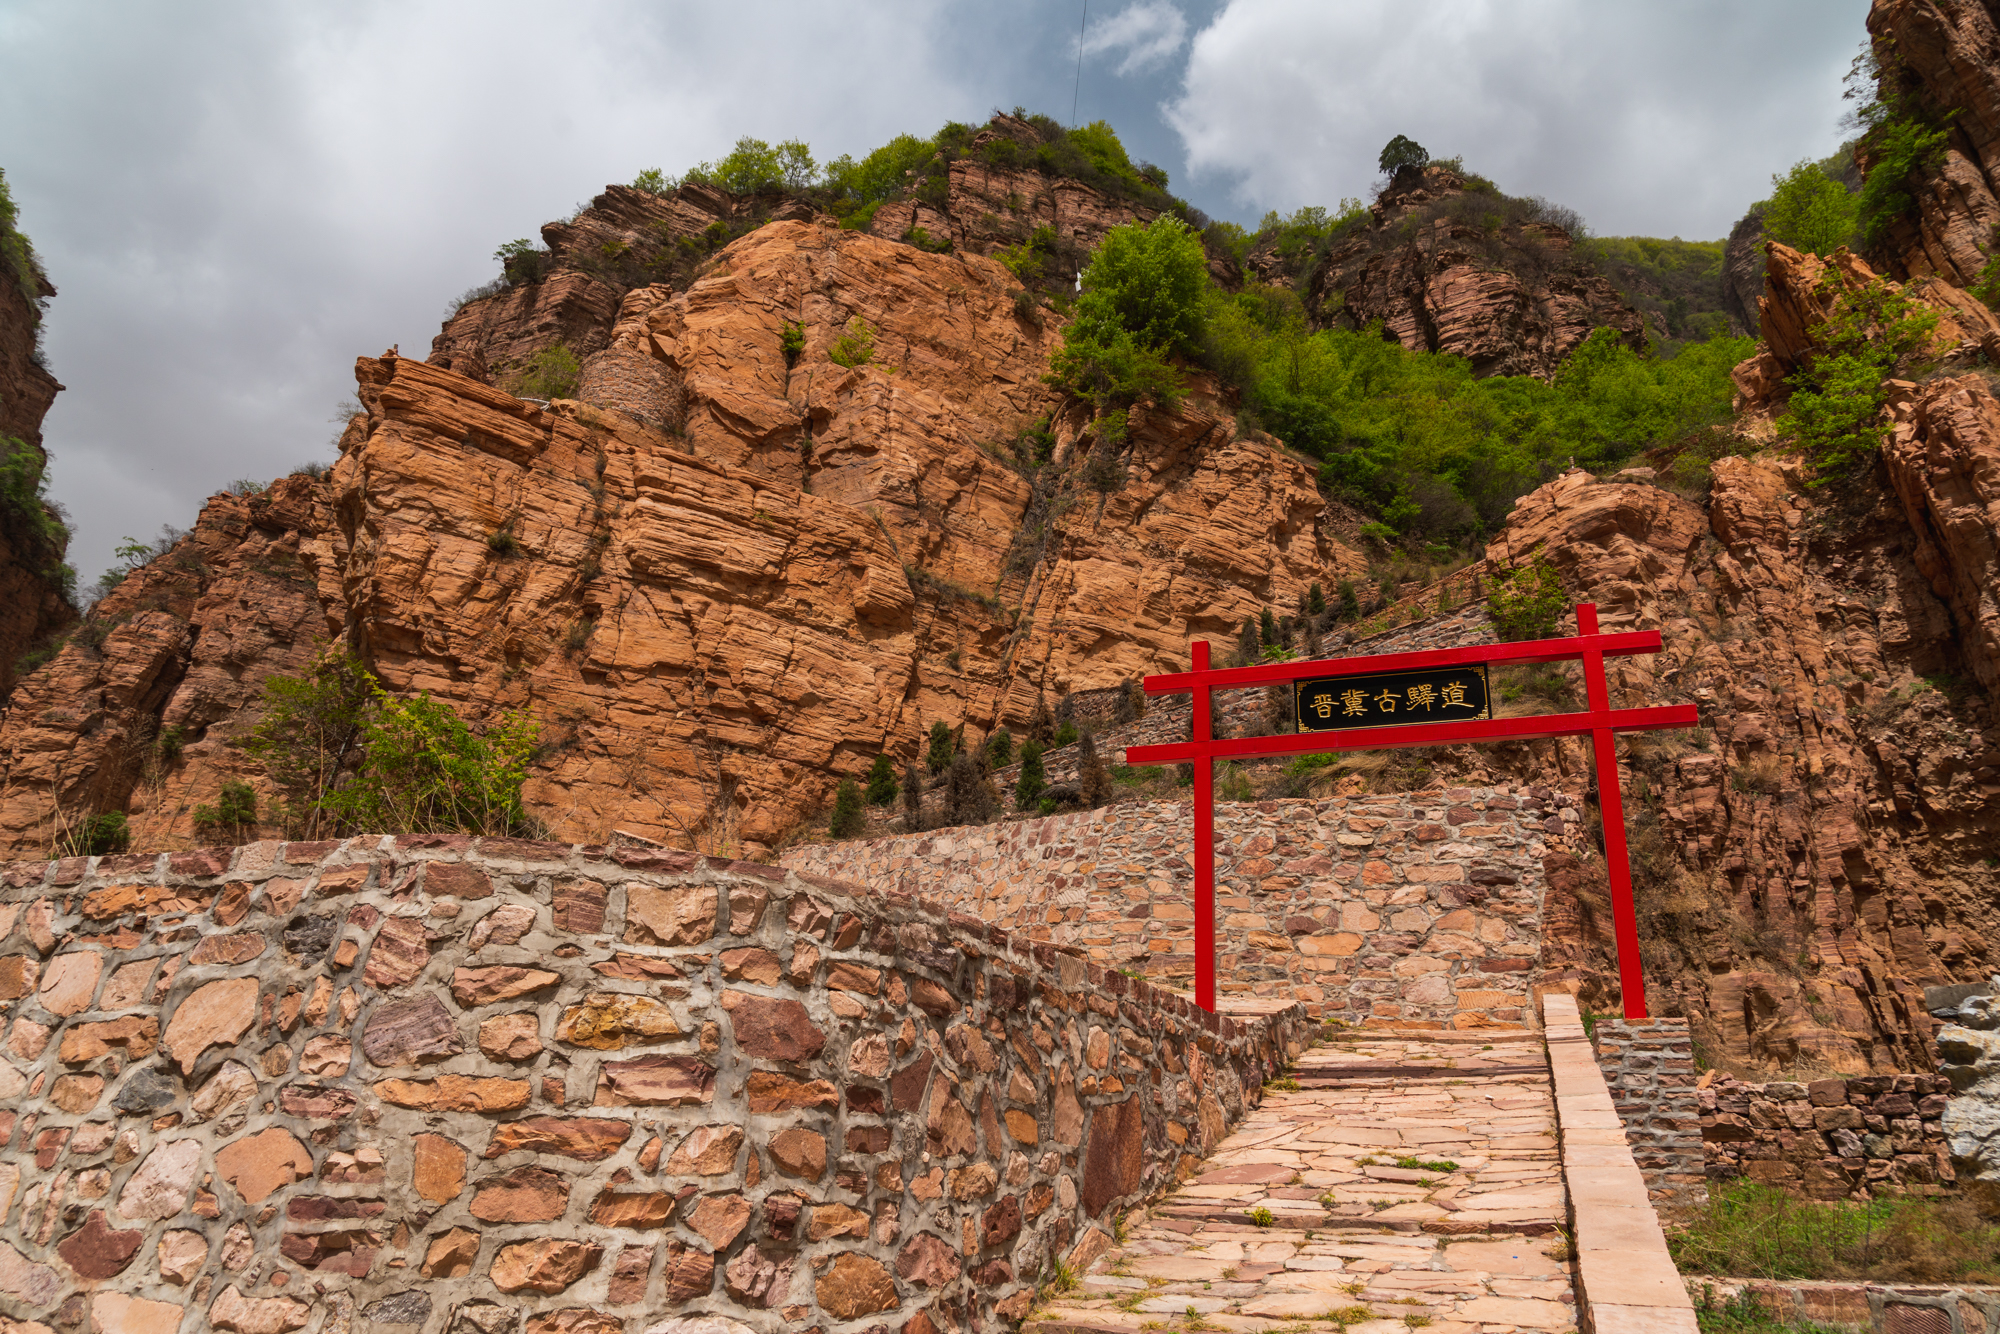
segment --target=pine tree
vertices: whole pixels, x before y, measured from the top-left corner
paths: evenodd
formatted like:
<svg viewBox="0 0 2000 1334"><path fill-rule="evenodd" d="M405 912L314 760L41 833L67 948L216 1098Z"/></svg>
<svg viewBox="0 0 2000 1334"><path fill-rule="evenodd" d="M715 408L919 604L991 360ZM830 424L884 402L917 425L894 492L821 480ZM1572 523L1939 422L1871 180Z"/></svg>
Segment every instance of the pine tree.
<svg viewBox="0 0 2000 1334"><path fill-rule="evenodd" d="M865 827L865 817L861 790L852 779L843 779L838 786L829 831L834 838L852 837L862 832Z"/></svg>
<svg viewBox="0 0 2000 1334"><path fill-rule="evenodd" d="M940 720L932 725L928 734L928 747L925 759L925 766L932 775L942 774L949 766L956 748L952 729Z"/></svg>
<svg viewBox="0 0 2000 1334"><path fill-rule="evenodd" d="M991 737L987 744L987 751L992 767L997 768L1004 767L1013 761L1013 739L1009 730L1002 728Z"/></svg>
<svg viewBox="0 0 2000 1334"><path fill-rule="evenodd" d="M921 832L924 826L922 811L923 789L923 771L920 765L911 762L905 769L901 796L904 808L905 830L910 833Z"/></svg>
<svg viewBox="0 0 2000 1334"><path fill-rule="evenodd" d="M1053 740L1055 728L1054 718L1047 705L1046 697L1038 694L1035 710L1031 715L1027 730L1029 738L1044 748Z"/></svg>
<svg viewBox="0 0 2000 1334"><path fill-rule="evenodd" d="M1043 750L1039 742L1031 739L1022 748L1020 768L1016 786L1016 802L1019 809L1030 809L1036 806L1046 785L1046 780L1042 759Z"/></svg>
<svg viewBox="0 0 2000 1334"><path fill-rule="evenodd" d="M1081 735L1078 765L1078 784L1083 803L1088 807L1101 806L1110 797L1111 785L1110 776L1098 753L1093 733L1086 731Z"/></svg>
<svg viewBox="0 0 2000 1334"><path fill-rule="evenodd" d="M871 806L884 807L893 805L899 792L899 786L895 776L892 762L886 754L878 754L869 772L865 796L866 803Z"/></svg>
<svg viewBox="0 0 2000 1334"><path fill-rule="evenodd" d="M1260 650L1257 619L1252 617L1246 619L1239 634L1237 649L1239 664L1246 665L1257 662L1260 656Z"/></svg>
<svg viewBox="0 0 2000 1334"><path fill-rule="evenodd" d="M951 823L958 825L984 824L997 815L992 791L976 760L969 754L962 752L955 757L946 775L949 816Z"/></svg>
<svg viewBox="0 0 2000 1334"><path fill-rule="evenodd" d="M1261 608L1258 623L1260 646L1271 646L1281 643L1273 612L1269 605Z"/></svg>
<svg viewBox="0 0 2000 1334"><path fill-rule="evenodd" d="M1344 621L1354 619L1360 615L1360 604L1358 594L1352 579L1343 579L1338 588L1339 604L1339 618Z"/></svg>
<svg viewBox="0 0 2000 1334"><path fill-rule="evenodd" d="M1327 609L1327 602L1321 584L1316 581L1311 584L1307 600L1307 611L1314 616L1322 615Z"/></svg>

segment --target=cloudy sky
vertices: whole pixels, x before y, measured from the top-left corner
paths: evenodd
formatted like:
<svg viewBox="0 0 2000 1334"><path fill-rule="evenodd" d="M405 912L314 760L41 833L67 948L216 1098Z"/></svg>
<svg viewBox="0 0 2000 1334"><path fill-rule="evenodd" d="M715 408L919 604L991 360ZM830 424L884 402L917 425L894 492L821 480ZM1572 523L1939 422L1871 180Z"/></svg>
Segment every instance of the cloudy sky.
<svg viewBox="0 0 2000 1334"><path fill-rule="evenodd" d="M1862 38L1866 0L1089 0L1039 0L904 0L856 4L592 0L556 7L513 0L79 4L72 0L0 0L0 165L60 295L49 310L49 364L67 387L45 423L56 493L75 516L71 559L89 583L123 537L191 523L204 497L237 478L267 480L308 459L331 459L331 410L352 391L352 359L394 345L423 354L452 295L494 277L493 248L654 165L673 173L725 153L738 135L807 139L822 159L1020 105L1068 120L1110 119L1133 154L1168 168L1174 190L1216 217L1240 220L1369 192L1381 144L1400 132L1491 177L1512 194L1540 194L1579 209L1596 233L1717 238L1796 159L1827 155L1840 140L1841 79Z"/></svg>

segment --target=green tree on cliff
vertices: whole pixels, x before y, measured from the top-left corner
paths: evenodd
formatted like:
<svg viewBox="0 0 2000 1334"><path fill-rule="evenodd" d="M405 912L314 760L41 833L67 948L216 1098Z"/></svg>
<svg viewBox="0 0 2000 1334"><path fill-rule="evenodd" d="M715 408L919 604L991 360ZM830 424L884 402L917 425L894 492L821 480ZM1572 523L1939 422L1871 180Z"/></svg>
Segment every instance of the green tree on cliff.
<svg viewBox="0 0 2000 1334"><path fill-rule="evenodd" d="M1392 178L1405 169L1422 169L1430 160L1430 154L1417 142L1405 135L1399 134L1385 144L1378 158L1378 169Z"/></svg>
<svg viewBox="0 0 2000 1334"><path fill-rule="evenodd" d="M928 733L928 744L925 759L925 767L934 775L943 773L950 765L956 749L953 730L940 720L932 725Z"/></svg>
<svg viewBox="0 0 2000 1334"><path fill-rule="evenodd" d="M851 837L862 832L865 827L865 817L861 790L850 777L840 781L837 790L828 833L837 838Z"/></svg>
<svg viewBox="0 0 2000 1334"><path fill-rule="evenodd" d="M1046 778L1042 761L1043 749L1039 742L1030 739L1023 747L1015 794L1018 808L1026 810L1036 806L1046 785Z"/></svg>
<svg viewBox="0 0 2000 1334"><path fill-rule="evenodd" d="M899 792L899 786L895 776L893 764L886 754L878 754L868 774L865 798L867 805L881 807L893 805Z"/></svg>
<svg viewBox="0 0 2000 1334"><path fill-rule="evenodd" d="M1855 237L1859 200L1815 162L1803 159L1783 175L1772 175L1773 195L1764 208L1764 226L1768 238L1824 258Z"/></svg>

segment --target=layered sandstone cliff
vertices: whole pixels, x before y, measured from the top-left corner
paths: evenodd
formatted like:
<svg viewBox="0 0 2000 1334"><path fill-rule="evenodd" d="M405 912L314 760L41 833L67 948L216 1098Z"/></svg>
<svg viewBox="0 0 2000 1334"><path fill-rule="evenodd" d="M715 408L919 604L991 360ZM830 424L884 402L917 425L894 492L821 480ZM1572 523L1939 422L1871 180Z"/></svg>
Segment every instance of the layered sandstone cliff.
<svg viewBox="0 0 2000 1334"><path fill-rule="evenodd" d="M575 217L541 227L542 252L509 260L502 289L469 299L449 318L433 343L428 361L489 384L505 383L534 355L559 343L583 359L613 343L624 298L641 288L666 284L682 286L725 244L772 221L812 222L816 211L807 198L779 190L740 196L697 181L660 195L625 186L609 186ZM970 140L971 153L944 164L940 190L911 190L878 206L867 219L866 234L893 241L917 238L931 251L984 256L1043 235L1041 259L1051 283L1079 270L1110 228L1157 217L1158 211L1037 165L1038 129L1019 117L998 114Z"/></svg>
<svg viewBox="0 0 2000 1334"><path fill-rule="evenodd" d="M1453 353L1467 358L1480 375L1527 375L1550 379L1569 353L1598 327L1612 327L1635 350L1644 347L1643 321L1595 267L1576 253L1574 239L1560 225L1524 213L1521 201L1469 189L1466 178L1444 165L1403 174L1375 201L1365 226L1336 240L1309 282L1308 306L1319 324L1358 328L1379 322L1385 334L1411 350Z"/></svg>
<svg viewBox="0 0 2000 1334"><path fill-rule="evenodd" d="M2000 402L1981 373L1896 385L1881 464L1836 486L1811 488L1796 461L1764 455L1720 459L1705 506L1649 485L1605 483L1575 473L1524 499L1495 549L1500 556L1544 546L1574 592L1599 602L1607 628L1660 628L1667 648L1658 656L1622 660L1612 671L1614 698L1699 704L1703 731L1633 739L1622 748L1652 1009L1690 1015L1709 1059L1738 1071L1784 1067L1850 1072L1932 1068L1936 1059L1921 987L1989 975L2000 963L2000 718L1990 695L2000 673ZM1738 378L1769 387L1806 355L1831 284L1865 284L1876 275L1843 251L1829 264L1773 244L1770 281L1760 304L1767 346ZM1609 1002L1615 988L1608 950L1608 899L1588 866L1552 866L1551 927L1587 998ZM1932 281L1911 289L1940 308L1944 347L1976 350L1993 337L1991 316L1957 290Z"/></svg>
<svg viewBox="0 0 2000 1334"><path fill-rule="evenodd" d="M1272 446L1245 439L1200 378L1179 411L1139 408L1107 490L1080 481L1092 423L1040 382L1057 332L1021 318L1006 269L976 255L943 255L831 226L778 221L736 242L685 292L654 285L627 294L605 345L584 360L584 398L540 405L438 366L390 355L357 364L361 404L329 481L289 478L259 498L214 497L185 543L136 573L100 606L93 627L22 687L0 725L0 841L38 849L79 813L129 809L138 847L193 843L192 810L230 777L264 780L238 744L260 718L262 680L300 669L322 640L343 639L396 691L428 690L475 721L526 704L542 719L544 744L525 795L557 836L600 840L616 827L682 845L764 850L881 750L904 755L933 721L966 725L970 736L1025 722L1040 700L1182 663L1190 636L1222 637L1264 605L1283 606L1362 563L1333 537L1309 468ZM873 360L845 368L827 353L857 315L875 330ZM1014 444L1018 432L1046 420L1055 448L1045 464ZM791 320L806 334L795 357L782 344Z"/></svg>
<svg viewBox="0 0 2000 1334"><path fill-rule="evenodd" d="M1912 184L1915 215L1896 219L1870 254L1897 278L1934 274L1961 288L1973 282L1994 249L1993 230L2000 213L2000 18L1990 3L1947 0L1874 0L1866 23L1889 86L1904 96L1917 114L1947 129L1943 158Z"/></svg>

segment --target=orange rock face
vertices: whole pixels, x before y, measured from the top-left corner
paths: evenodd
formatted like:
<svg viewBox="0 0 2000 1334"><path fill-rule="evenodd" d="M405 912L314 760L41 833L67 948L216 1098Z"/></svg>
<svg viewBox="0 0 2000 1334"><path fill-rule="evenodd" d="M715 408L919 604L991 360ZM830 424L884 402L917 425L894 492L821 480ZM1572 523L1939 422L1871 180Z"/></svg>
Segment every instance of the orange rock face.
<svg viewBox="0 0 2000 1334"><path fill-rule="evenodd" d="M215 497L183 547L131 576L104 609L122 618L97 650L75 643L22 686L0 729L0 842L19 850L46 846L62 809L128 809L139 848L194 843L190 811L229 778L264 779L238 743L259 721L265 675L300 671L321 639L344 634L392 691L428 690L477 723L508 707L533 706L546 743L525 795L557 835L601 839L616 827L681 845L766 848L883 748L906 754L934 720L982 733L1025 723L1039 698L1181 663L1190 634L1225 635L1264 604L1279 607L1363 564L1332 537L1309 469L1273 446L1240 438L1214 387L1196 374L1181 411L1135 410L1123 483L1104 495L1072 483L1062 504L1046 482L1081 470L1090 422L1039 382L1058 332L1020 319L1004 267L808 223L776 221L732 244L687 292L645 287L626 297L609 345L585 360L606 405L564 400L545 408L436 366L390 356L357 365L365 416L350 424L331 484L290 477L255 499ZM1041 493L1005 442L1045 417L1057 442ZM856 315L876 329L874 362L842 368L828 351ZM159 763L148 739L169 725L187 739L178 763ZM802 321L806 346L789 365L780 340L787 320Z"/></svg>
<svg viewBox="0 0 2000 1334"><path fill-rule="evenodd" d="M1533 221L1488 230L1474 208L1464 217L1446 207L1452 201L1475 201L1449 167L1435 166L1397 182L1372 205L1372 217L1362 234L1336 243L1312 279L1309 303L1320 322L1358 329L1379 320L1385 332L1412 350L1454 353L1466 357L1479 375L1530 375L1549 380L1572 350L1597 327L1612 326L1635 350L1644 346L1642 320L1601 274L1575 256L1573 239L1558 226Z"/></svg>
<svg viewBox="0 0 2000 1334"><path fill-rule="evenodd" d="M1652 1012L1690 1015L1707 1061L1752 1071L1806 1062L1843 1072L1931 1069L1936 1062L1921 987L1987 975L2000 965L2000 916L1987 885L1983 832L2000 823L1991 780L2000 727L1978 687L2000 680L2000 627L1992 598L2000 557L2000 405L1979 377L1943 378L1902 394L1881 471L1809 492L1795 463L1723 458L1706 509L1652 486L1602 483L1577 472L1525 497L1493 552L1501 562L1546 543L1572 593L1598 602L1606 629L1659 628L1664 653L1620 660L1610 669L1613 699L1699 705L1702 731L1634 738L1620 746ZM1616 986L1603 881L1570 858L1552 857L1543 965L1608 1005ZM1550 760L1574 785L1588 769L1580 750Z"/></svg>
<svg viewBox="0 0 2000 1334"><path fill-rule="evenodd" d="M1935 275L1960 288L1974 282L1992 249L1992 227L2000 218L1993 164L2000 145L2000 25L1989 6L1924 0L1874 0L1866 25L1878 48L1893 52L1906 93L1934 118L1950 117L1943 160L1913 191L1917 206L1915 216L1895 219L1885 239L1869 251L1898 278Z"/></svg>

